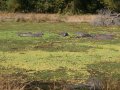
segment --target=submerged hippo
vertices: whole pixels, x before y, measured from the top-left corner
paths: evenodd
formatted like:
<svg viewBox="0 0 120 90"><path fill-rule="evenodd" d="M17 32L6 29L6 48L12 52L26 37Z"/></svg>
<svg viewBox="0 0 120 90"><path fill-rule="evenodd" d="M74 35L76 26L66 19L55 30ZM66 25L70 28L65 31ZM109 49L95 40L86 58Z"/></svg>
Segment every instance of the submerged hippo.
<svg viewBox="0 0 120 90"><path fill-rule="evenodd" d="M102 40L110 40L114 38L114 35L108 34L97 34L93 36L93 39Z"/></svg>
<svg viewBox="0 0 120 90"><path fill-rule="evenodd" d="M66 32L62 32L58 34L62 36L65 37L70 35Z"/></svg>
<svg viewBox="0 0 120 90"><path fill-rule="evenodd" d="M23 37L40 37L44 35L42 32L38 33L27 32L25 33L18 33L18 36Z"/></svg>
<svg viewBox="0 0 120 90"><path fill-rule="evenodd" d="M88 37L92 37L93 36L87 33L79 32L77 32L76 35L77 35L76 38Z"/></svg>

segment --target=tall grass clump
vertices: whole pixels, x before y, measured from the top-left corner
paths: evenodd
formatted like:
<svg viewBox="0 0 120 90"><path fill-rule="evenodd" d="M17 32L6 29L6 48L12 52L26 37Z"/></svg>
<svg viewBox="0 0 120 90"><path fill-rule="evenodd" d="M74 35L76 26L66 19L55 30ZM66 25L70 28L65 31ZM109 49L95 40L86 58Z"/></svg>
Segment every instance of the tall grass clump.
<svg viewBox="0 0 120 90"><path fill-rule="evenodd" d="M120 69L120 63L114 62L100 62L102 63L91 64L93 65L88 65L88 72L90 73L90 77L95 77L99 79L102 83L102 87L101 85L102 90L119 90L120 86L120 71L119 73Z"/></svg>

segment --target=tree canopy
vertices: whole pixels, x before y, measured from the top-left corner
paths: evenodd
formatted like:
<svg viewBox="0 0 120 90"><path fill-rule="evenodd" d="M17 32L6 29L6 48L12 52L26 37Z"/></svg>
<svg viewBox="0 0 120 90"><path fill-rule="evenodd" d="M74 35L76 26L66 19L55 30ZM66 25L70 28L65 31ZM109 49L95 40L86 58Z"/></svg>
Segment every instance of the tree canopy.
<svg viewBox="0 0 120 90"><path fill-rule="evenodd" d="M69 13L73 14L86 13L96 13L96 11L101 9L104 8L105 8L119 12L120 12L120 0L0 0L0 11L18 12L27 12L44 13Z"/></svg>

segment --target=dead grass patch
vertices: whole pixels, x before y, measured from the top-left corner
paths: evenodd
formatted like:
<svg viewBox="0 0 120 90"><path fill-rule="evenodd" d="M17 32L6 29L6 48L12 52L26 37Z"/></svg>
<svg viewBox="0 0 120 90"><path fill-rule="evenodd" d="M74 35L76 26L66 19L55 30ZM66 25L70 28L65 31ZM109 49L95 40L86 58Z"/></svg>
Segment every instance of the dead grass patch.
<svg viewBox="0 0 120 90"><path fill-rule="evenodd" d="M54 14L42 14L30 13L24 14L26 13L9 13L3 12L5 13L1 12L0 15L0 20L1 22L5 21L9 21L22 22L39 22L37 23L42 22L81 22L79 23L84 22L89 22L95 18L97 16L95 15L76 15L70 16L66 15Z"/></svg>

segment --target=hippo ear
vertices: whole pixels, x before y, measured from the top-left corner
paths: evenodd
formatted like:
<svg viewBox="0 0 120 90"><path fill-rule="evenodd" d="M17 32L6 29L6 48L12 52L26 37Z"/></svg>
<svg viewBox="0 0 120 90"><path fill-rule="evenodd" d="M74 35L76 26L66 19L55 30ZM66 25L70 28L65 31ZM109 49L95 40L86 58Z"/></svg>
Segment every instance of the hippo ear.
<svg viewBox="0 0 120 90"><path fill-rule="evenodd" d="M64 37L68 36L70 35L66 32L62 32L58 35L60 35Z"/></svg>
<svg viewBox="0 0 120 90"><path fill-rule="evenodd" d="M23 34L20 32L18 32L17 35L20 36Z"/></svg>
<svg viewBox="0 0 120 90"><path fill-rule="evenodd" d="M42 32L39 34L44 35L44 33Z"/></svg>
<svg viewBox="0 0 120 90"><path fill-rule="evenodd" d="M31 32L27 32L25 33L32 34L32 32Z"/></svg>

